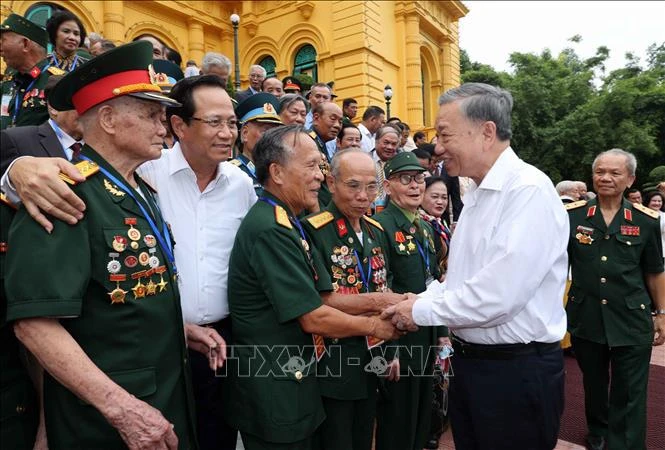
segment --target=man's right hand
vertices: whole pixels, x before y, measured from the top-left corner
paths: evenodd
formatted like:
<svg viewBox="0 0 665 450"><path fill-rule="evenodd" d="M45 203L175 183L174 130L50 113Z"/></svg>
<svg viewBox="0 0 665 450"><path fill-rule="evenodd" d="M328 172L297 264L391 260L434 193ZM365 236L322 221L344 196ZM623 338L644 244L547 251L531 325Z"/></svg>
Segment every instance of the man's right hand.
<svg viewBox="0 0 665 450"><path fill-rule="evenodd" d="M107 416L110 423L118 432L130 450L146 450L161 449L176 450L178 446L178 439L174 431L173 426L158 410L146 403L130 395L127 400Z"/></svg>
<svg viewBox="0 0 665 450"><path fill-rule="evenodd" d="M86 207L84 203L59 176L61 171L77 182L86 181L74 165L62 158L45 158L25 157L15 161L9 172L9 178L29 214L48 232L52 231L53 225L45 215L49 215L70 224L75 224L82 218Z"/></svg>
<svg viewBox="0 0 665 450"><path fill-rule="evenodd" d="M383 340L394 340L399 338L407 332L398 330L391 322L390 318L384 319L380 319L377 315L369 319L373 321L372 328L373 330L370 335Z"/></svg>

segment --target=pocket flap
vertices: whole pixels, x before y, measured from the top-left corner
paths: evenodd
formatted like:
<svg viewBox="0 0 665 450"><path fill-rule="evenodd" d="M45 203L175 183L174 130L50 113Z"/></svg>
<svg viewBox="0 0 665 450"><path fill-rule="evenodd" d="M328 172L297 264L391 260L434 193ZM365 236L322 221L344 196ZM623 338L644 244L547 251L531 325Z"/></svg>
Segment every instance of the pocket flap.
<svg viewBox="0 0 665 450"><path fill-rule="evenodd" d="M642 237L640 236L632 236L626 235L616 234L616 237L617 241L627 246L639 246L642 242Z"/></svg>
<svg viewBox="0 0 665 450"><path fill-rule="evenodd" d="M156 384L156 376L154 367L149 367L147 368L135 369L123 371L110 372L106 374L110 379L129 393L138 398L143 398L151 395L155 393L157 389ZM88 405L88 403L80 399L80 403Z"/></svg>
<svg viewBox="0 0 665 450"><path fill-rule="evenodd" d="M646 291L641 291L625 297L626 305L628 309L633 310L639 309L644 310L650 310L651 306L651 300L649 296Z"/></svg>

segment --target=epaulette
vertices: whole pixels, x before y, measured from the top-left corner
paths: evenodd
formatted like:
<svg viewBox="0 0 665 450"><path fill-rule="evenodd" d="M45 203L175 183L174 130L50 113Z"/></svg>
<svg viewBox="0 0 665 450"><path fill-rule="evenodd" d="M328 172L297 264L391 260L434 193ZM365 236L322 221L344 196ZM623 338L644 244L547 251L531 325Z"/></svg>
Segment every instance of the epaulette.
<svg viewBox="0 0 665 450"><path fill-rule="evenodd" d="M57 67L53 66L49 66L47 70L51 75L53 75L57 76L64 75L66 72L63 70Z"/></svg>
<svg viewBox="0 0 665 450"><path fill-rule="evenodd" d="M384 230L381 224L377 221L367 216L362 216L366 221L382 231L384 231Z"/></svg>
<svg viewBox="0 0 665 450"><path fill-rule="evenodd" d="M75 166L79 171L81 175L87 179L91 176L99 172L99 166L95 162L89 161L81 161L75 164ZM59 176L62 180L71 185L76 185L78 183L65 174L61 172Z"/></svg>
<svg viewBox="0 0 665 450"><path fill-rule="evenodd" d="M10 207L15 210L17 209L17 206L15 205L11 202L9 200L4 193L0 193L0 202Z"/></svg>
<svg viewBox="0 0 665 450"><path fill-rule="evenodd" d="M238 159L235 158L231 160L228 162L237 167L240 167L241 163Z"/></svg>
<svg viewBox="0 0 665 450"><path fill-rule="evenodd" d="M309 133L308 133L310 137L316 141L317 139L317 134L314 130L310 130Z"/></svg>
<svg viewBox="0 0 665 450"><path fill-rule="evenodd" d="M569 211L586 205L588 201L584 200L580 200L578 201L569 203L564 205L565 209Z"/></svg>
<svg viewBox="0 0 665 450"><path fill-rule="evenodd" d="M641 204L637 203L635 203L634 205L633 203L633 207L639 211L655 219L659 219L659 215L658 211L656 211Z"/></svg>
<svg viewBox="0 0 665 450"><path fill-rule="evenodd" d="M333 214L328 211L323 211L306 219L316 230L331 222L334 218Z"/></svg>
<svg viewBox="0 0 665 450"><path fill-rule="evenodd" d="M292 229L293 227L290 221L287 213L285 209L278 205L274 206L275 215L275 219L278 224L288 229Z"/></svg>

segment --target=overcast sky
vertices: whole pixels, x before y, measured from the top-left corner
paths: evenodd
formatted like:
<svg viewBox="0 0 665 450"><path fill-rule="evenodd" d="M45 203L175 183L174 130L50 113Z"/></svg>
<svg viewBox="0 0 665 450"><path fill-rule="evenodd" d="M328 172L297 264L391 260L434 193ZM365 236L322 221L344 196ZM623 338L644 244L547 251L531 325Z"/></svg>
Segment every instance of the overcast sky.
<svg viewBox="0 0 665 450"><path fill-rule="evenodd" d="M481 1L463 0L470 11L460 22L460 46L468 52L471 60L491 65L498 70L509 71L508 57L512 52L539 53L548 47L554 56L567 47L572 47L581 58L592 57L599 46L606 45L610 50L610 57L606 63L607 72L625 66L625 52L633 52L645 63L646 48L654 42L665 43L665 1ZM567 40L577 34L583 36L580 43L572 43Z"/></svg>

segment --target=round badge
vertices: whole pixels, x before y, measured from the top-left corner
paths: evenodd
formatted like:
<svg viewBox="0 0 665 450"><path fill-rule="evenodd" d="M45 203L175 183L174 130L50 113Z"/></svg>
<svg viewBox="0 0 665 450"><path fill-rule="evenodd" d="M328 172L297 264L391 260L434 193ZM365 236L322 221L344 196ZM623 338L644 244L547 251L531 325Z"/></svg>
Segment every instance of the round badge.
<svg viewBox="0 0 665 450"><path fill-rule="evenodd" d="M345 256L348 255L349 251L349 248L346 246L342 246L340 249L341 254Z"/></svg>
<svg viewBox="0 0 665 450"><path fill-rule="evenodd" d="M133 241L137 241L141 238L141 234L140 231L135 228L131 227L128 231L127 234L129 238Z"/></svg>
<svg viewBox="0 0 665 450"><path fill-rule="evenodd" d="M120 271L122 266L120 262L116 260L112 260L108 262L107 267L108 272L112 274L116 274Z"/></svg>
<svg viewBox="0 0 665 450"><path fill-rule="evenodd" d="M409 230L409 234L410 232L411 234L415 233L416 230L415 227L411 227Z"/></svg>
<svg viewBox="0 0 665 450"><path fill-rule="evenodd" d="M149 259L148 263L151 268L155 268L159 266L160 262L158 257L154 256L151 256Z"/></svg>
<svg viewBox="0 0 665 450"><path fill-rule="evenodd" d="M348 283L351 284L355 284L356 280L356 277L353 275L349 275L347 278Z"/></svg>
<svg viewBox="0 0 665 450"><path fill-rule="evenodd" d="M139 263L143 266L147 266L149 262L150 257L147 252L143 252L139 254L138 259Z"/></svg>
<svg viewBox="0 0 665 450"><path fill-rule="evenodd" d="M127 241L123 236L115 236L113 241L112 244L113 249L117 251L117 252L121 252L125 250Z"/></svg>
<svg viewBox="0 0 665 450"><path fill-rule="evenodd" d="M152 248L156 246L156 240L154 236L152 235L146 235L143 240L144 240L144 243L150 248Z"/></svg>
<svg viewBox="0 0 665 450"><path fill-rule="evenodd" d="M134 241L133 241L130 243L130 247L134 250L136 250L140 247L139 246L138 242Z"/></svg>
<svg viewBox="0 0 665 450"><path fill-rule="evenodd" d="M331 255L331 260L333 263L337 263L338 259L337 255Z"/></svg>
<svg viewBox="0 0 665 450"><path fill-rule="evenodd" d="M134 267L138 264L138 260L137 257L133 256L129 255L131 256L127 256L124 261L126 267L127 266L128 268L132 268Z"/></svg>

